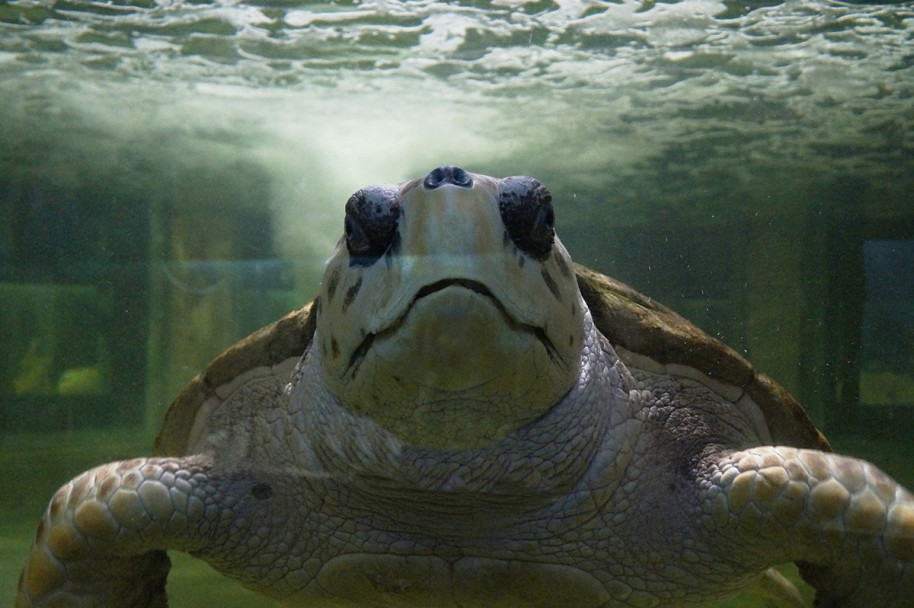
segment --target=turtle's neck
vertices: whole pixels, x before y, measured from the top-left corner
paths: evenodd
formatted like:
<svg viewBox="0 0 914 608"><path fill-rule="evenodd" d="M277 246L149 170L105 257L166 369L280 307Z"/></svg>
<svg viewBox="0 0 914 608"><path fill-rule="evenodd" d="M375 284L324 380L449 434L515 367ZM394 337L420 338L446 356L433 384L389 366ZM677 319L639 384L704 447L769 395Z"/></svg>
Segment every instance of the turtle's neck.
<svg viewBox="0 0 914 608"><path fill-rule="evenodd" d="M625 369L605 340L595 328L588 313L585 318L585 340L581 356L578 380L559 402L539 418L522 426L502 439L485 447L454 450L411 445L367 417L359 416L337 402L318 373L320 353L314 348L305 358L289 389L289 405L299 437L296 443L305 447L302 465L316 473L350 478L354 482L380 487L444 492L498 495L540 494L559 495L567 492L579 482L616 422L625 419L628 407L629 378Z"/></svg>

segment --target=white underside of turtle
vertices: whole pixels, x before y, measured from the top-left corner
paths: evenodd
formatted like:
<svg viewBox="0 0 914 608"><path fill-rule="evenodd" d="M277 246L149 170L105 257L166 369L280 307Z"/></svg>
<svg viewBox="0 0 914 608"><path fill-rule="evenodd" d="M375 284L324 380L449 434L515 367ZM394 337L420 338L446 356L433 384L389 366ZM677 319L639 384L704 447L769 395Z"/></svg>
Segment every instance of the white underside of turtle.
<svg viewBox="0 0 914 608"><path fill-rule="evenodd" d="M70 481L51 499L23 572L15 606L165 607L169 549L188 551L246 586L290 605L325 607L596 607L708 606L751 589L776 606L803 606L800 595L772 566L795 561L817 593L817 606L849 608L914 606L914 496L865 461L834 453L790 395L734 353L667 309L617 282L573 264L554 233L554 214L549 190L531 177L496 179L442 166L423 179L359 190L346 205L345 234L332 256L316 301L263 329L225 352L175 399L157 440L157 456L102 465Z"/></svg>

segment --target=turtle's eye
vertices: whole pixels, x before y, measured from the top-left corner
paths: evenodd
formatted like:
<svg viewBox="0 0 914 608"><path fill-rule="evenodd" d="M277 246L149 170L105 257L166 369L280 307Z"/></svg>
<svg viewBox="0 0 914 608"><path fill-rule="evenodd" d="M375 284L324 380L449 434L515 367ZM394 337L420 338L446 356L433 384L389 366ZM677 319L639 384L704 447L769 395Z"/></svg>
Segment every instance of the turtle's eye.
<svg viewBox="0 0 914 608"><path fill-rule="evenodd" d="M499 203L500 213L507 232L517 247L536 259L544 259L551 251L555 236L555 214L552 204L552 197L547 187L537 180L529 177L509 177L501 180Z"/></svg>
<svg viewBox="0 0 914 608"><path fill-rule="evenodd" d="M352 265L370 265L384 254L394 242L396 238L399 213L399 205L398 190L389 186L372 186L358 191L348 199L345 209L345 238Z"/></svg>

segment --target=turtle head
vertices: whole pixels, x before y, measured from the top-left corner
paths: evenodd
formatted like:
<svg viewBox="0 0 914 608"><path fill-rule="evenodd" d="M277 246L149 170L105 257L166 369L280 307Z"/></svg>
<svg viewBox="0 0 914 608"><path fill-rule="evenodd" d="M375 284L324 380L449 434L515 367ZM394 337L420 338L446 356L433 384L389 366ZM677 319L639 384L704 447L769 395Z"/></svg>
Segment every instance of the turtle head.
<svg viewBox="0 0 914 608"><path fill-rule="evenodd" d="M570 258L553 231L555 218L551 195L545 185L529 177L490 178L453 167L441 167L421 178L398 185L374 185L358 191L346 203L345 232L329 261L323 278L315 343L323 374L332 392L345 407L378 423L410 444L452 449L485 446L547 412L573 385L579 374L586 308L578 290Z"/></svg>

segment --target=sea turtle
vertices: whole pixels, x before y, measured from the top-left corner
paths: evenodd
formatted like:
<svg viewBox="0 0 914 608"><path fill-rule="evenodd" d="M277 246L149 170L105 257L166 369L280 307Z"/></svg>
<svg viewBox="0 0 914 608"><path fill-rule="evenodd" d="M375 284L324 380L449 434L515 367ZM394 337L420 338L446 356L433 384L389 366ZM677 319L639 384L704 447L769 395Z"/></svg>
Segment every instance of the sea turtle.
<svg viewBox="0 0 914 608"><path fill-rule="evenodd" d="M20 581L17 606L165 606L166 549L186 550L251 588L294 605L330 607L444 606L581 608L709 605L751 587L769 596L772 605L799 606L800 597L772 565L794 561L817 591L818 606L868 608L914 606L914 496L867 462L830 453L827 443L789 394L734 353L669 310L612 280L573 264L554 232L553 199L545 186L528 176L496 179L445 165L412 182L362 188L346 204L345 233L328 262L318 299L229 349L176 398L156 442L158 456L102 465L73 479L52 498Z"/></svg>

